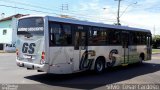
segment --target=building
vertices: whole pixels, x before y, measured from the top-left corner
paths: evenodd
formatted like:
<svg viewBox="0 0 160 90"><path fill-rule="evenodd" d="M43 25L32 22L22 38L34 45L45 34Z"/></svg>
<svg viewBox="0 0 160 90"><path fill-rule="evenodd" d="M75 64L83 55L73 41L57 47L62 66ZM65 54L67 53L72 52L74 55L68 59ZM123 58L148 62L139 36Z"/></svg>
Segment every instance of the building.
<svg viewBox="0 0 160 90"><path fill-rule="evenodd" d="M17 38L16 34L17 32L16 28L17 24L17 20L19 17L26 16L21 14L17 14L15 15L14 15L0 19L0 50L3 50L8 52L9 51L15 51L16 47L15 49L16 36Z"/></svg>

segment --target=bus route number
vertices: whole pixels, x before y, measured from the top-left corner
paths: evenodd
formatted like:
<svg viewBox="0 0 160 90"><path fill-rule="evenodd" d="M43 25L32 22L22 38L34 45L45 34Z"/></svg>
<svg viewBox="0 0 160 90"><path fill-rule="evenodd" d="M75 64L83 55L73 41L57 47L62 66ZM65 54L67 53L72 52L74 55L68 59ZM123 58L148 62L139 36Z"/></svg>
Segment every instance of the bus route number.
<svg viewBox="0 0 160 90"><path fill-rule="evenodd" d="M22 48L22 52L25 53L29 52L27 53L32 54L33 54L35 50L34 47L37 45L34 43L27 44L29 43L24 43Z"/></svg>

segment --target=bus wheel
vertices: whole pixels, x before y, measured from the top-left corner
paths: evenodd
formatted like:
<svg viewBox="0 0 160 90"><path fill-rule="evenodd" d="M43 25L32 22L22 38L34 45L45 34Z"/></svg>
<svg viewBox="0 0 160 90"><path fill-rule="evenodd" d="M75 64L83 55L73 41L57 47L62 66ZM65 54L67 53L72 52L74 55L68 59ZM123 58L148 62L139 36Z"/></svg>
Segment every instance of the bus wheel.
<svg viewBox="0 0 160 90"><path fill-rule="evenodd" d="M104 62L103 60L100 60L100 58L96 60L94 70L96 73L102 73L104 70L105 69Z"/></svg>
<svg viewBox="0 0 160 90"><path fill-rule="evenodd" d="M139 59L139 63L142 64L144 59L144 54L142 54L144 53L140 54Z"/></svg>
<svg viewBox="0 0 160 90"><path fill-rule="evenodd" d="M142 57L139 57L139 63L142 64L143 62Z"/></svg>

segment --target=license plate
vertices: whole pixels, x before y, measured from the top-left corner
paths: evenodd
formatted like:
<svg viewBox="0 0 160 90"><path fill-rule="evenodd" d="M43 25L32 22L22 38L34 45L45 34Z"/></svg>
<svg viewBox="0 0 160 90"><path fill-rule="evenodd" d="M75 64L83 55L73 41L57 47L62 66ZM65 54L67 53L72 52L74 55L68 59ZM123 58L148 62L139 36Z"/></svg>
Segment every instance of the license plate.
<svg viewBox="0 0 160 90"><path fill-rule="evenodd" d="M24 58L28 59L32 59L32 56L27 55L23 55Z"/></svg>
<svg viewBox="0 0 160 90"><path fill-rule="evenodd" d="M32 62L32 59L30 58L27 60L30 62Z"/></svg>

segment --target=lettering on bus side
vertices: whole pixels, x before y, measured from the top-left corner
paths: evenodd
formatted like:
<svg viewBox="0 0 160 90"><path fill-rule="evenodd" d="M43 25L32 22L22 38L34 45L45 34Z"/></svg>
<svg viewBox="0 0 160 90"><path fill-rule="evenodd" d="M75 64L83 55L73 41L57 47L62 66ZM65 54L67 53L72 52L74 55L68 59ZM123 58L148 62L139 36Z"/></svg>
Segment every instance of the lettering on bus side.
<svg viewBox="0 0 160 90"><path fill-rule="evenodd" d="M112 62L108 62L107 65L109 67L115 66L114 65L116 62L116 57L112 55L114 54L118 54L118 50L116 49L112 49L114 50L111 50L109 54L109 58L111 61Z"/></svg>
<svg viewBox="0 0 160 90"><path fill-rule="evenodd" d="M35 49L33 48L36 46L35 43L31 43L29 47L31 49L27 51L31 54L33 54Z"/></svg>
<svg viewBox="0 0 160 90"><path fill-rule="evenodd" d="M88 50L90 51L85 51L82 56L80 63L80 67L79 65L80 70L86 70L90 69L91 66L94 59L93 57L95 56L95 51L93 50ZM90 58L89 59L89 57L90 57Z"/></svg>
<svg viewBox="0 0 160 90"><path fill-rule="evenodd" d="M27 53L28 47L28 43L24 43L22 47L22 51L23 53Z"/></svg>
<svg viewBox="0 0 160 90"><path fill-rule="evenodd" d="M37 45L34 43L27 44L29 43L24 43L22 48L22 52L25 53L29 52L27 53L32 54L33 54L35 50L34 47Z"/></svg>

